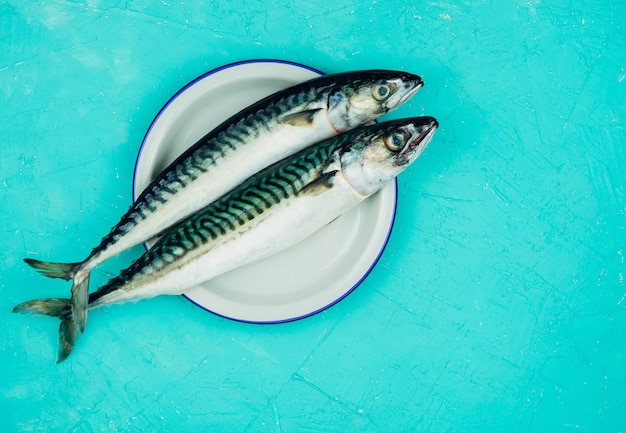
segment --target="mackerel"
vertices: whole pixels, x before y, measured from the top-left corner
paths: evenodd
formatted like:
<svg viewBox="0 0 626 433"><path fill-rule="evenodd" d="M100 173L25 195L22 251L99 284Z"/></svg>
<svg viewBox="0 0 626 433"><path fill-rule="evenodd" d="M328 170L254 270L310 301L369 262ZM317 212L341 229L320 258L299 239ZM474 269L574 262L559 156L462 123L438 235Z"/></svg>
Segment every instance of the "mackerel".
<svg viewBox="0 0 626 433"><path fill-rule="evenodd" d="M230 192L181 222L159 240L153 247L95 292L89 295L89 309L111 304L127 302L160 295L177 294L235 268L248 264L283 250L306 238L376 192L388 181L395 177L418 157L432 137L438 125L431 116L391 121L359 128L305 149L261 171ZM31 301L16 306L13 312L57 316L61 319L58 362L64 360L72 350L77 334L70 299L51 298Z"/></svg>
<svg viewBox="0 0 626 433"><path fill-rule="evenodd" d="M160 235L176 223L212 202L263 168L314 143L370 122L401 105L419 90L423 83L420 77L409 73L385 70L370 70L323 76L270 95L233 116L199 140L156 177L119 221L83 261L74 263L46 262L28 258L24 261L49 277L73 280L71 291L73 318L81 333L84 329L87 313L90 272L97 265L131 247Z"/></svg>

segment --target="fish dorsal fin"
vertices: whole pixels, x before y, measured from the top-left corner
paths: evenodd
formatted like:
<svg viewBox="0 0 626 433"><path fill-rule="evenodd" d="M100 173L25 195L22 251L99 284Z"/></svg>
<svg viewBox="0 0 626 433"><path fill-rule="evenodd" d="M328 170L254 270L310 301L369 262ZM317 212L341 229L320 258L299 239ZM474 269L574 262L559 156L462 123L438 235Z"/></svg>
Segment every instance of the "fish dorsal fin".
<svg viewBox="0 0 626 433"><path fill-rule="evenodd" d="M282 116L279 120L280 123L288 124L294 126L312 126L314 118L317 113L323 109L321 108L316 108L293 113Z"/></svg>
<svg viewBox="0 0 626 433"><path fill-rule="evenodd" d="M319 177L305 185L303 187L299 192L298 195L307 195L316 196L325 192L332 188L334 181L335 176L338 172L338 170L333 170L323 174Z"/></svg>

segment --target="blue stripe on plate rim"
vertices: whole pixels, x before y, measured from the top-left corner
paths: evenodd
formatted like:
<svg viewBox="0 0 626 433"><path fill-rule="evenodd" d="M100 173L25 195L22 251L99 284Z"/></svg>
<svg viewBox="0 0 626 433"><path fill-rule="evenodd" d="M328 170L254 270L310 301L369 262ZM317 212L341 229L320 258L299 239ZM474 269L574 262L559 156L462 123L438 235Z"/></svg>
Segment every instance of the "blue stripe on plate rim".
<svg viewBox="0 0 626 433"><path fill-rule="evenodd" d="M339 297L328 304L316 310L302 315L289 318L272 321L259 321L247 320L228 316L215 312L204 306L199 304L183 294L182 296L190 302L202 309L223 318L243 323L258 324L280 324L300 320L317 314L335 305L352 293L370 274L380 259L388 243L394 224L397 210L398 196L398 180L394 178L395 190L392 217L385 239L377 255L369 267L355 284ZM142 141L136 160L134 172L131 196L135 199L134 193L137 176L137 168L147 139L153 127L163 113L174 100L196 83L214 74L223 70L247 64L258 63L272 63L285 64L294 66L309 70L320 75L326 75L323 72L309 66L290 61L277 59L250 59L235 62L224 65L209 71L196 78L184 86L170 98L157 114L151 123Z"/></svg>

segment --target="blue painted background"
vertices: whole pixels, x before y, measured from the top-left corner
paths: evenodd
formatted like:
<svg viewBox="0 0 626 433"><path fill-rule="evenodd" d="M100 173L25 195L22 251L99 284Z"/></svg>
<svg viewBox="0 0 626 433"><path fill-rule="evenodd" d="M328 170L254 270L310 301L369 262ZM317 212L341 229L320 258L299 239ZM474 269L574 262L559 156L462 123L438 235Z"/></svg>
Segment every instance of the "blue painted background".
<svg viewBox="0 0 626 433"><path fill-rule="evenodd" d="M298 2L260 1L31 1L0 0L0 409L0 431L89 432L219 431L228 432L626 432L626 286L625 282L626 147L626 8L621 0L537 0L433 2L399 1ZM134 163L142 138L158 110L181 87L204 72L229 62L255 58L277 58L304 63L329 73L366 68L404 69L422 75L426 87L391 118L427 113L438 117L441 127L424 156L399 178L400 195L396 225L382 260L362 286L341 303L318 315L298 322L268 326L241 324L211 315L179 297L166 297L92 311L86 332L68 361L55 366L57 320L10 314L13 305L31 298L68 295L69 284L40 277L20 261L25 256L61 261L81 260L130 205ZM102 266L92 281L97 285L142 252L139 247Z"/></svg>

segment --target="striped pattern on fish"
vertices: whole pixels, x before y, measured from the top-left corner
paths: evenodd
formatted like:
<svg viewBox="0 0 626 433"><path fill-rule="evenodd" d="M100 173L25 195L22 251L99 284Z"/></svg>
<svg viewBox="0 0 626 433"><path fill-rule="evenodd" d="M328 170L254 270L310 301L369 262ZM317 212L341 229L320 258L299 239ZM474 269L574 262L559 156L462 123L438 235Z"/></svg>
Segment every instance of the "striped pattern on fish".
<svg viewBox="0 0 626 433"><path fill-rule="evenodd" d="M221 248L253 229L258 230L258 226L277 213L276 207L295 196L314 178L318 176L334 151L343 145L349 137L340 136L297 156L261 172L230 193L213 203L202 211L191 216L165 235L159 242L116 277L96 292L89 302L95 306L144 296L136 290L127 290L138 280L143 285L146 281L160 279L158 286L168 293L179 293L190 287L243 264L238 261L229 261L231 255L226 253L212 254L213 259L202 260L202 276L196 281L184 282L190 280L188 270L184 265L216 248ZM159 294L151 284L147 292L154 296ZM166 281L161 275L170 274ZM208 269L215 269L216 275L212 274Z"/></svg>
<svg viewBox="0 0 626 433"><path fill-rule="evenodd" d="M399 106L412 96L422 85L421 79L415 75L397 71L373 70L330 75L317 78L276 93L256 103L230 118L201 139L167 167L146 189L121 219L82 262L66 264L25 259L26 263L48 276L73 281L71 292L73 317L81 333L85 326L88 300L89 274L95 266L129 248L160 235L173 225L229 191L254 173L269 165L314 143L371 121Z"/></svg>
<svg viewBox="0 0 626 433"><path fill-rule="evenodd" d="M396 176L418 157L437 129L437 121L429 116L387 122L354 130L324 141L285 159L261 171L221 198L178 224L130 266L89 296L89 308L167 294L176 294L231 270L281 251L304 239L380 189L386 182ZM66 359L73 347L77 334L69 299L45 299L27 302L16 306L14 312L57 316L61 317L59 361Z"/></svg>

